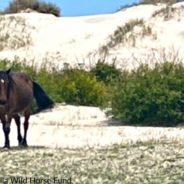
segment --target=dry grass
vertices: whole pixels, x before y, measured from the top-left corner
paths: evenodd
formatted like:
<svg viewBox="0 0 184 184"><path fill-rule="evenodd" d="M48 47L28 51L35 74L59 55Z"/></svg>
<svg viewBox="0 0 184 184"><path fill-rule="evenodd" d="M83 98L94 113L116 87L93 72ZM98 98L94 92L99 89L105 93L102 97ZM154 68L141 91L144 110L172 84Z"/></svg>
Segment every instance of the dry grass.
<svg viewBox="0 0 184 184"><path fill-rule="evenodd" d="M100 47L100 53L108 53L108 50L116 47L116 48L123 45L125 46L129 46L136 47L137 42L139 39L143 39L145 37L150 36L153 38L157 37L156 36L156 33L153 32L152 28L148 25L141 19L140 20L136 19L134 20L132 20L126 23L122 26L117 28L112 35L108 37L107 43Z"/></svg>
<svg viewBox="0 0 184 184"><path fill-rule="evenodd" d="M122 27L118 27L110 37L109 43L108 41L107 46L110 48L112 48L118 45L118 44L125 43L123 42L127 41L128 37L130 37L130 36L129 34L127 38L127 34L132 32L134 30L135 26L139 26L144 24L143 20L139 20L135 19L137 20L132 20L126 23Z"/></svg>
<svg viewBox="0 0 184 184"><path fill-rule="evenodd" d="M154 12L152 16L153 17L160 17L165 21L172 20L170 19L175 19L180 20L181 18L184 14L184 6L179 7L175 8L177 7L168 6L168 4L166 7L162 8L159 10Z"/></svg>
<svg viewBox="0 0 184 184"><path fill-rule="evenodd" d="M26 24L26 19L20 16L16 16L12 15L12 16L1 15L0 18L0 51L6 49L17 49L28 46L32 44L32 40L31 35L32 32L35 28Z"/></svg>
<svg viewBox="0 0 184 184"><path fill-rule="evenodd" d="M140 58L139 58L133 54L132 55L132 59L134 66L133 68L137 68L140 64L145 63L149 65L151 67L155 67L153 66L157 63L172 62L176 64L180 64L184 62L183 58L181 54L181 51L177 48L173 46L166 48L165 47L157 49L151 49L149 52L145 53L144 57Z"/></svg>
<svg viewBox="0 0 184 184"><path fill-rule="evenodd" d="M161 3L170 4L168 5L173 4L174 4L182 1L183 0L142 0L141 3L142 4L154 4Z"/></svg>
<svg viewBox="0 0 184 184"><path fill-rule="evenodd" d="M59 178L72 178L72 183L98 183L119 184L123 183L125 184L161 183L182 183L184 180L184 145L179 143L163 143L165 142L155 143L150 142L146 143L140 143L132 145L121 145L119 146L115 145L111 147L98 149L91 148L85 149L59 149L37 148L20 149L14 148L10 151L1 151L0 154L1 158L0 162L1 166L0 173L0 177L11 177L16 176L25 177L48 178L58 177Z"/></svg>

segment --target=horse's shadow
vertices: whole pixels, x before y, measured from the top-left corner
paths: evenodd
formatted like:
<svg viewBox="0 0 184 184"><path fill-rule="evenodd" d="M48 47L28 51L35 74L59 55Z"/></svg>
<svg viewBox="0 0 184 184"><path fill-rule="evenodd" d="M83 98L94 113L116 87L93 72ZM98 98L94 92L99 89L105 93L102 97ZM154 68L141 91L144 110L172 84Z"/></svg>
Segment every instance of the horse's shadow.
<svg viewBox="0 0 184 184"><path fill-rule="evenodd" d="M1 147L0 152L9 151L17 151L32 150L45 149L48 147L44 146L30 146L26 147L16 146L11 146L11 148L9 149L2 148Z"/></svg>

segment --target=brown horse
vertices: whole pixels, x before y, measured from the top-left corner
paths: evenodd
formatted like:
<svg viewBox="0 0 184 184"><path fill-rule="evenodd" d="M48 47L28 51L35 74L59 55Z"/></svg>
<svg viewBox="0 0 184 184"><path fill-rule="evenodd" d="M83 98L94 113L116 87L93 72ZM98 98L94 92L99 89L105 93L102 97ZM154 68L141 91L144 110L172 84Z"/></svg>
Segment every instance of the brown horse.
<svg viewBox="0 0 184 184"><path fill-rule="evenodd" d="M14 119L16 123L17 126L18 140L19 145L27 147L27 132L29 123L29 119L32 112L32 103L34 98L35 98L38 106L37 112L41 112L40 111L48 108L52 108L54 104L52 100L48 97L40 85L33 81L24 73L14 73L10 72L10 69L6 71L0 71L0 119L2 123L5 140L4 148L10 148L9 137L11 120ZM25 117L24 124L24 136L22 137L20 129L20 118L19 113L23 113L21 114Z"/></svg>

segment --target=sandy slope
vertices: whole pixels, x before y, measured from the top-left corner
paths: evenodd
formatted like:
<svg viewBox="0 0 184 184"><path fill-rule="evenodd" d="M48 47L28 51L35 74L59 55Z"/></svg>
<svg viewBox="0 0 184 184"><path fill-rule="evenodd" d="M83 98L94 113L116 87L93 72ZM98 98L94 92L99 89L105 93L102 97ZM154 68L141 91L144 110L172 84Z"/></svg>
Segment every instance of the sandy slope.
<svg viewBox="0 0 184 184"><path fill-rule="evenodd" d="M45 61L53 63L62 67L64 63L68 63L73 66L79 63L84 63L88 66L93 65L96 60L100 57L99 54L95 55L99 48L101 46L106 43L110 35L116 30L118 26L122 26L127 22L133 19L143 19L146 25L150 25L154 29L153 31L158 39L154 40L151 35L143 38L137 37L136 46L133 46L128 42L116 48L110 50L110 54L109 56L118 58L118 65L123 66L127 65L126 61L132 58L132 53L137 56L142 56L145 52L145 50L149 51L155 48L171 46L174 42L177 48L181 46L181 39L183 39L182 33L184 20L181 14L180 21L174 20L165 21L161 18L152 18L152 14L163 7L163 5L153 6L155 5L141 5L126 9L119 12L112 14L90 16L78 17L63 17L59 18L49 15L34 13L29 14L23 13L12 15L6 15L3 31L8 32L13 23L12 19L10 17L14 16L18 19L25 19L25 24L20 21L11 29L11 37L21 37L24 31L28 35L20 38L25 40L29 38L32 40L32 44L16 49L7 47L0 52L0 58L7 58L12 59L17 56L30 62L34 61L34 63L45 63ZM26 31L22 28L26 26ZM11 41L10 38L7 42ZM92 56L89 56L92 52Z"/></svg>

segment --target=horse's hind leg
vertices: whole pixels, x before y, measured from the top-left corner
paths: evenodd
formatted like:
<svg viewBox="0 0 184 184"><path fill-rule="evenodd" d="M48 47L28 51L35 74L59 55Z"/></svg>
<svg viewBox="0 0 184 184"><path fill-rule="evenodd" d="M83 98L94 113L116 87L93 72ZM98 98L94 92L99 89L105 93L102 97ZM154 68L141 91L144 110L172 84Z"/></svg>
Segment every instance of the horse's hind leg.
<svg viewBox="0 0 184 184"><path fill-rule="evenodd" d="M17 126L17 137L19 145L20 147L22 140L21 132L21 128L20 125L21 127L20 120L20 116L17 114L13 116L14 119Z"/></svg>
<svg viewBox="0 0 184 184"><path fill-rule="evenodd" d="M24 117L25 115L24 128L24 134L21 144L22 146L27 147L28 146L27 143L27 132L29 124L30 113L31 111L29 108L26 112L25 110Z"/></svg>

